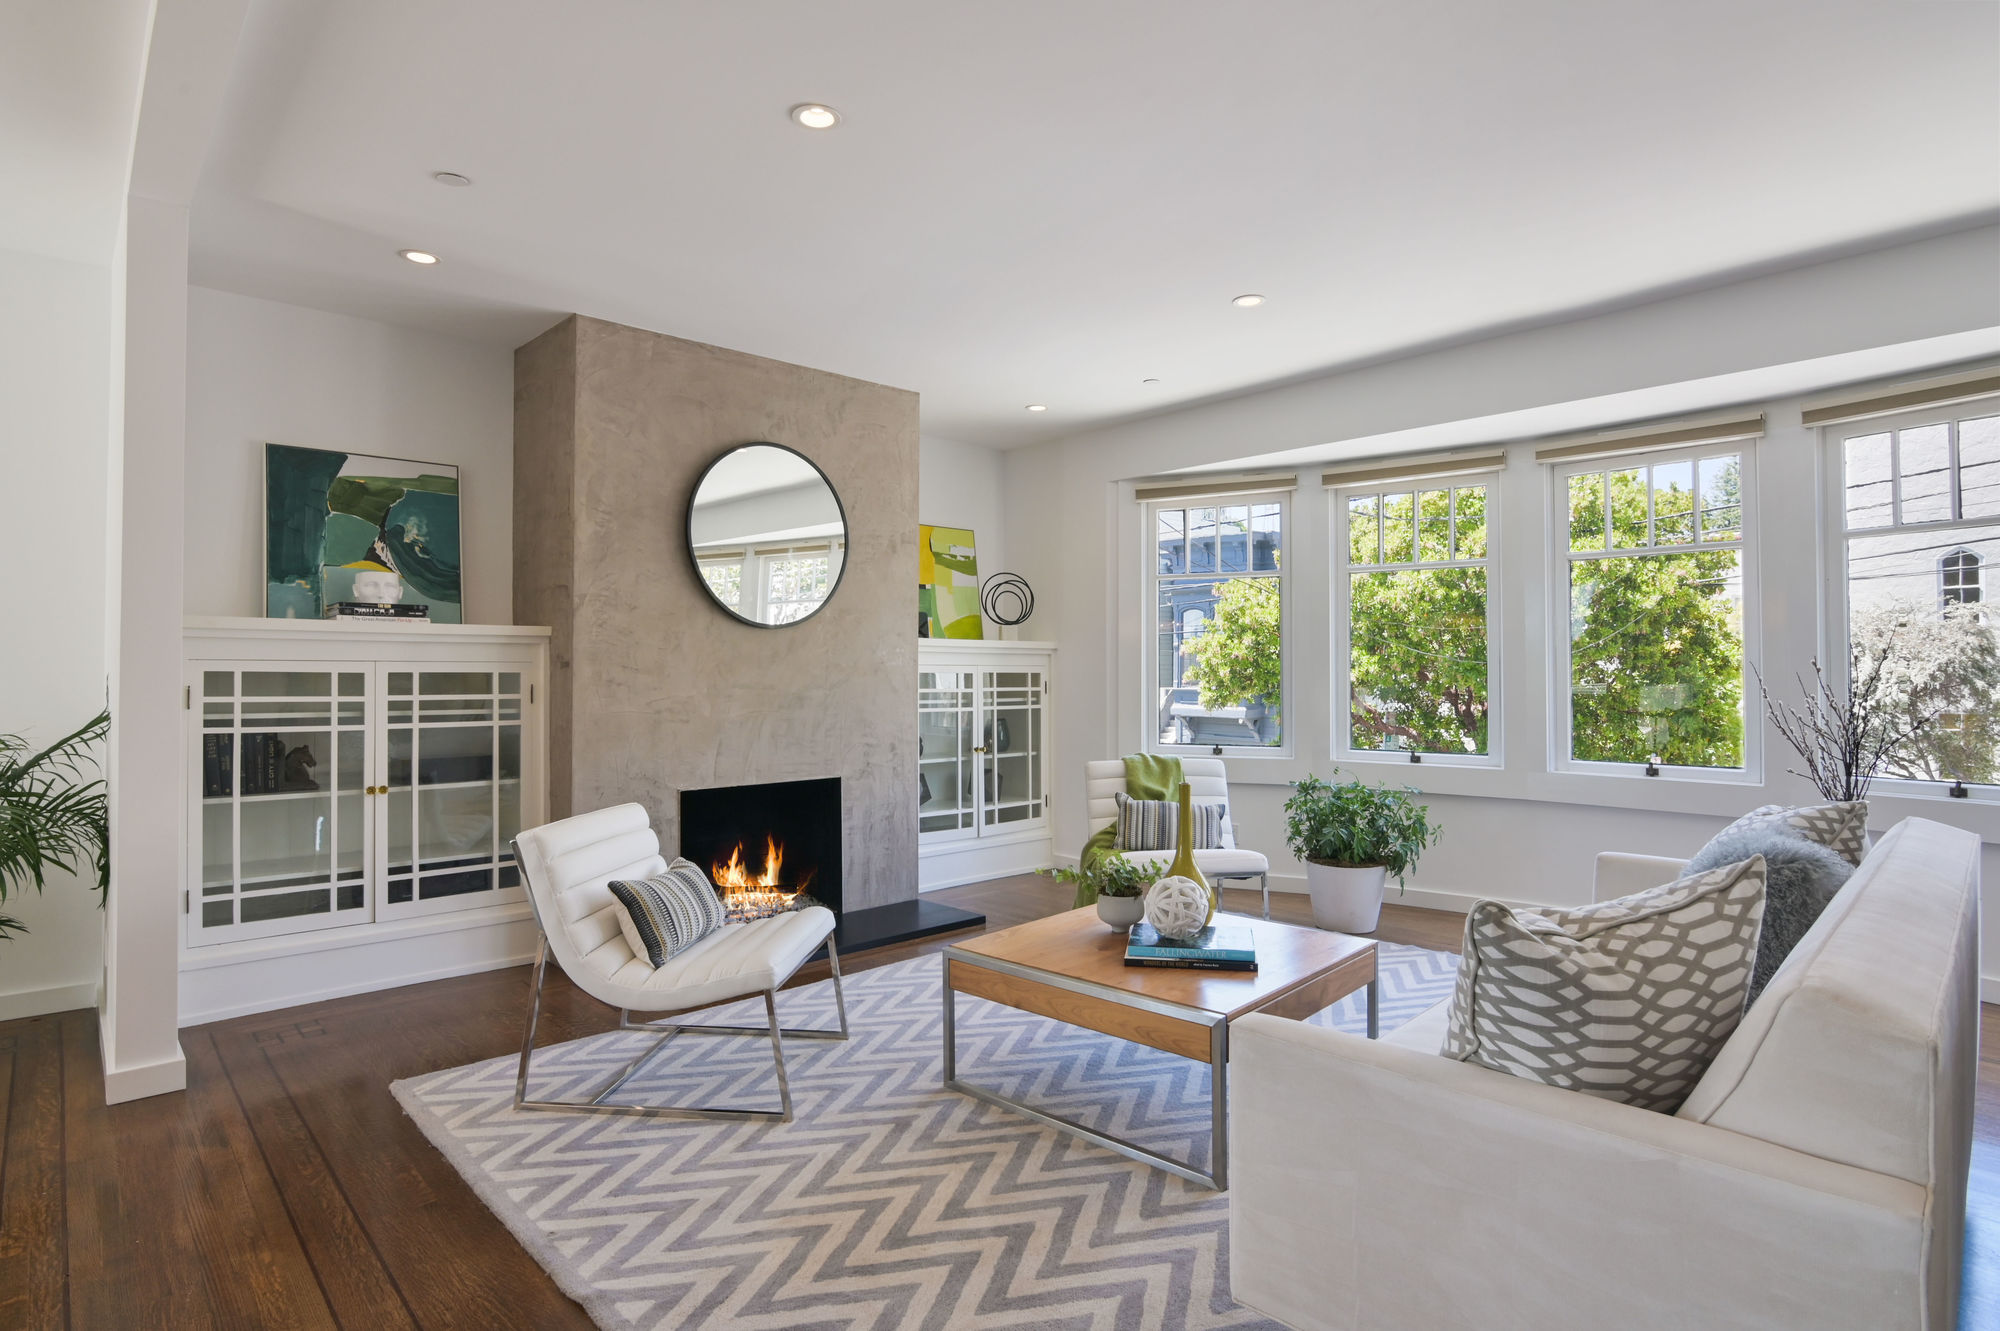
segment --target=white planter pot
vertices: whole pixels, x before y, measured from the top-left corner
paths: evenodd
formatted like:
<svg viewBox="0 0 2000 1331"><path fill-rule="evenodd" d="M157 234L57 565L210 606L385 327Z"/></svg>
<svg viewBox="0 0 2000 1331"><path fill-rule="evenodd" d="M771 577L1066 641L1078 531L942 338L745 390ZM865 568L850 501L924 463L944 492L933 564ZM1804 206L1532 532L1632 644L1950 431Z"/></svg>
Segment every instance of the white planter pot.
<svg viewBox="0 0 2000 1331"><path fill-rule="evenodd" d="M1096 902L1097 913L1105 924L1121 931L1128 930L1144 917L1144 897L1112 897L1099 895Z"/></svg>
<svg viewBox="0 0 2000 1331"><path fill-rule="evenodd" d="M1377 928L1385 890L1387 868L1381 866L1357 868L1328 865L1307 861L1305 867L1314 923L1322 929L1351 934L1372 934Z"/></svg>

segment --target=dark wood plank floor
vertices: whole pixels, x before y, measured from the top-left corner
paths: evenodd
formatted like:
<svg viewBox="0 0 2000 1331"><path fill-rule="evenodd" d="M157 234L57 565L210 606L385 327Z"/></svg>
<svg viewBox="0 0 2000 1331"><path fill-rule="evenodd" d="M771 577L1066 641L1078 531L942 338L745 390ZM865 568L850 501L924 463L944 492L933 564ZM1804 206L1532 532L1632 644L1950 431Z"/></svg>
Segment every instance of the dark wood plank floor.
<svg viewBox="0 0 2000 1331"><path fill-rule="evenodd" d="M0 1331L337 1328L359 1331L404 1328L588 1328L590 1323L521 1249L402 1113L386 1089L392 1080L515 1051L529 976L516 968L211 1024L182 1032L190 1069L188 1092L106 1108L102 1100L95 1012L85 1011L0 1023ZM2000 1326L2000 1008L1986 1006L1964 1328ZM1029 876L949 890L935 897L984 912L995 929L1066 908L1070 889ZM545 1004L541 1040L552 1043L609 1028L615 1017L556 976ZM1378 937L1455 951L1462 920L1457 915L1389 906ZM933 951L949 939L927 939L846 959L850 972ZM1277 894L1273 915L1304 922L1304 898ZM1231 909L1254 910L1253 894L1230 892ZM799 984L824 977L822 965L801 973Z"/></svg>

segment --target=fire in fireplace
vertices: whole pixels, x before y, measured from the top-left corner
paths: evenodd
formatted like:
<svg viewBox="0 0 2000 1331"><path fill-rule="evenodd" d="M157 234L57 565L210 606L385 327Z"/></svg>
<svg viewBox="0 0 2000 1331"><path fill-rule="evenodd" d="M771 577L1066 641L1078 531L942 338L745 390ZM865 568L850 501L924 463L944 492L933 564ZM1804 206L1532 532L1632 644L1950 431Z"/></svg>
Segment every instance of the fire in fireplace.
<svg viewBox="0 0 2000 1331"><path fill-rule="evenodd" d="M680 813L680 854L708 870L735 920L758 918L791 909L800 892L840 913L840 779L830 779L760 784L682 791Z"/></svg>

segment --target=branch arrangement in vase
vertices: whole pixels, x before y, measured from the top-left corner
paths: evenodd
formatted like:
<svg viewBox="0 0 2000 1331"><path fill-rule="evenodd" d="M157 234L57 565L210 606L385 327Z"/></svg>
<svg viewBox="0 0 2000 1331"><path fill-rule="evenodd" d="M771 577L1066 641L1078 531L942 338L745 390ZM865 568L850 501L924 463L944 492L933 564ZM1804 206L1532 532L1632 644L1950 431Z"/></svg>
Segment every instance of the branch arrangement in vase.
<svg viewBox="0 0 2000 1331"><path fill-rule="evenodd" d="M1812 782L1823 798L1836 802L1864 801L1871 783L1895 751L1930 728L1944 709L1924 706L1890 686L1890 666L1896 650L1893 639L1868 654L1857 653L1850 669L1850 684L1844 695L1829 681L1817 658L1812 660L1813 684L1797 678L1806 700L1801 708L1772 698L1759 673L1759 691L1771 724L1800 757L1804 768L1787 770Z"/></svg>
<svg viewBox="0 0 2000 1331"><path fill-rule="evenodd" d="M108 711L43 749L35 750L19 735L0 735L0 904L29 887L42 892L49 871L68 871L81 876L94 869L101 904L108 887L108 801L102 777L86 778L85 768L97 766L91 750L109 735ZM0 914L0 938L26 932L26 927L17 919Z"/></svg>

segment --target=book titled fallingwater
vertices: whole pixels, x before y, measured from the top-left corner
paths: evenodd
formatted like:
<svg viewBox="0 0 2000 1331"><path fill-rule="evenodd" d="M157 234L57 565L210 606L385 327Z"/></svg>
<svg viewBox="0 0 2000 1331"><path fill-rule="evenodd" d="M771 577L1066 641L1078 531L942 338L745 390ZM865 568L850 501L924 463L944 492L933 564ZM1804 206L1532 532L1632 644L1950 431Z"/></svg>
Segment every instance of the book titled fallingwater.
<svg viewBox="0 0 2000 1331"><path fill-rule="evenodd" d="M1208 927L1188 939L1163 938L1151 925L1142 922L1131 927L1124 962L1129 966L1224 970L1253 972L1258 970L1252 930L1241 927Z"/></svg>

